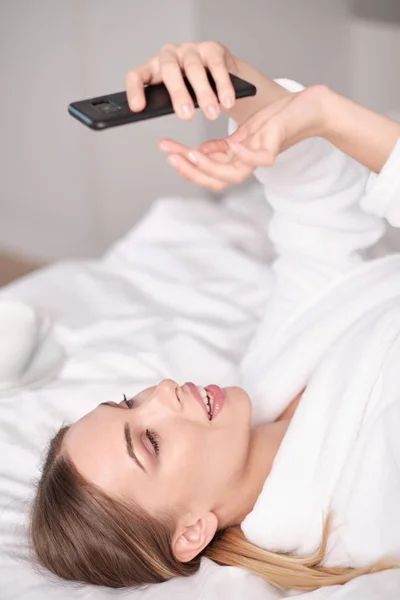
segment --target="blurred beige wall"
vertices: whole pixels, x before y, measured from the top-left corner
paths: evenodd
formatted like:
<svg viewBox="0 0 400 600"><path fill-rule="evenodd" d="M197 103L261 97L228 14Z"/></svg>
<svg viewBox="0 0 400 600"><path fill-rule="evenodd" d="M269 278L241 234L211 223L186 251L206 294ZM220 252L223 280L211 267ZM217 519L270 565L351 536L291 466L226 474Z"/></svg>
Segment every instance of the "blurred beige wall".
<svg viewBox="0 0 400 600"><path fill-rule="evenodd" d="M100 133L90 132L67 114L67 103L86 97L123 90L125 71L157 52L163 43L189 40L218 39L271 75L295 78L306 84L323 82L379 110L386 111L400 106L400 24L385 10L385 19L377 19L375 12L366 14L350 0L151 0L140 2L136 0L14 0L0 3L0 61L2 97L0 115L0 250L9 249L39 260L50 260L73 256L98 256L116 239L127 232L158 196L176 194L191 196L206 193L179 179L156 148L159 137L173 137L193 145L210 136L223 133L227 122L209 123L199 114L191 124L182 123L172 116ZM384 0L385 7L390 3L399 0Z"/></svg>
<svg viewBox="0 0 400 600"><path fill-rule="evenodd" d="M124 73L157 52L161 45L171 40L181 42L194 37L193 0L154 1L118 0L14 0L0 3L0 69L1 75L0 150L0 249L8 248L35 258L51 260L68 256L97 256L114 240L128 230L155 198L163 194L192 194L198 191L179 179L157 149L159 136L175 136L189 144L196 144L199 138L199 121L186 125L171 117L99 133L90 131L68 116L67 106L72 100L124 90Z"/></svg>

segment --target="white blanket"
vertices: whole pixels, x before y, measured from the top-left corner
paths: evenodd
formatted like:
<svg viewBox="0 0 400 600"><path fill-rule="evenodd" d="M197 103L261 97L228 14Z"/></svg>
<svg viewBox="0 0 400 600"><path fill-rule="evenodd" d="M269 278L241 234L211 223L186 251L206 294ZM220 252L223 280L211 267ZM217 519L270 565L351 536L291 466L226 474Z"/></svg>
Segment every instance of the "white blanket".
<svg viewBox="0 0 400 600"><path fill-rule="evenodd" d="M279 215L280 229L273 223L276 241L279 229L282 233L278 246L282 251L272 273L269 268L270 249L266 236L266 207L256 199L244 198L218 205L202 200L190 202L177 199L160 201L140 225L100 262L67 263L54 266L2 290L0 299L16 299L26 302L55 320L54 335L66 353L66 362L58 376L37 388L21 388L0 398L0 600L70 599L75 598L102 599L121 597L119 593L55 582L44 575L33 572L28 563L20 559L26 552L23 531L32 490L31 483L37 476L44 445L62 422L76 419L101 401L119 398L123 391L130 394L168 375L180 381L192 378L197 381L213 378L220 386L240 381L239 364L252 336L266 326L275 344L284 343L287 324L294 323L294 313L305 314L310 292L322 296L337 277L345 279L360 259L355 253L354 246L365 247L379 238L382 228L378 221L368 218L357 220L350 206L351 220L331 219L334 229L341 221L354 241L346 244L347 256L332 257L329 242L325 246L333 260L327 265L299 252L299 273L312 263L306 287L299 280L295 297L283 294L283 316L274 330L268 316L262 319L267 299L273 315L284 287L275 284L292 280L293 268L285 279L291 254L284 242L294 238L285 234L285 215ZM205 560L199 573L190 580L176 580L142 591L129 591L124 597L156 600L186 597L210 600L244 598L270 600L283 596L258 579L239 569L219 567ZM300 596L302 600L360 598L367 600L398 598L400 578L396 571L360 578L342 587L328 588ZM301 405L278 457L277 465L292 448L291 439L297 421L304 421L307 408L306 400ZM278 411L287 401L288 387L274 402L268 395L264 404L266 415ZM293 538L286 531L280 543L291 545L301 534L297 512L292 519ZM336 482L342 477L340 459L328 453ZM374 421L375 403L371 400L366 407L365 423ZM298 504L317 531L319 523L313 524L314 515L303 501ZM306 371L293 368L294 388L298 387ZM320 409L325 433L332 435L324 410ZM349 432L354 437L358 422L356 416L349 424ZM247 356L252 355L261 342L257 334ZM255 414L263 413L255 392ZM397 259L387 259L386 267L389 271ZM356 203L359 191L350 199L346 204ZM352 181L345 167L343 172L345 181ZM306 245L302 247L318 249L318 243ZM347 411L346 403L342 402L339 410ZM383 365L389 365L389 351ZM325 502L330 496L326 493L321 498ZM309 386L308 396L317 380ZM282 502L283 515L288 506ZM338 158L337 166L344 167Z"/></svg>
<svg viewBox="0 0 400 600"><path fill-rule="evenodd" d="M120 598L122 593L56 582L47 575L34 572L27 561L24 531L33 482L38 476L45 445L63 422L70 422L89 411L102 400L120 399L122 392L131 394L167 376L183 381L189 378L199 381L213 379L222 385L237 381L240 359L255 328L268 294L269 280L270 245L266 236L268 210L259 196L233 199L220 205L206 200L164 199L157 202L144 220L99 262L84 261L54 265L1 290L0 300L21 300L54 320L54 336L64 349L68 359L56 377L37 386L16 389L0 397L0 600L70 600L74 598L100 600ZM279 594L250 574L235 568L222 568L204 559L200 572L191 579L179 579L141 591L129 591L122 596L134 600L174 600L178 598L217 600L240 599L248 593L256 600L280 598Z"/></svg>
<svg viewBox="0 0 400 600"><path fill-rule="evenodd" d="M71 421L88 411L103 399L110 399L124 391L133 391L165 374L180 377L180 370L190 369L192 375L200 380L205 371L212 370L221 384L231 380L250 336L254 331L269 291L268 261L270 256L264 230L265 208L257 199L239 198L238 212L205 201L161 200L142 224L111 251L106 261L98 263L65 263L46 269L3 290L0 298L20 299L51 315L56 321L59 334L68 351L69 358L58 378L38 389L23 389L0 399L0 600L69 600L73 599L104 600L121 597L120 593L56 582L46 575L34 572L27 561L23 531L32 491L31 483L37 477L44 445L63 421ZM283 596L246 572L233 568L221 568L204 559L200 572L189 580L175 580L142 592L130 591L121 595L132 600L174 600L181 598L204 600L241 600L244 596L257 600L275 600ZM163 316L169 313L163 293L151 300L145 290L148 281L139 283L136 275L142 258L149 263L151 255L158 257L151 265L153 272L152 288L162 290L168 273L175 277L176 292L183 294L192 287L193 272L201 275L203 289L208 289L224 276L225 286L220 285L218 293L199 292L199 299L185 310L192 314L181 316L178 307L172 326ZM398 597L398 583L391 572L361 578L342 587L328 588L300 596L302 600L348 599L361 596L365 600L393 600ZM243 315L241 331L233 330L225 316L227 292L235 288L234 304ZM200 339L203 325L220 331L217 338ZM164 238L172 235L164 224L173 219L175 244ZM179 351L172 366L170 347ZM226 259L216 264L215 257L220 251ZM193 236L178 244L185 231ZM193 362L185 358L187 348L192 354ZM203 349L202 360L197 360L197 352ZM160 253L165 258L160 269ZM182 356L186 363L181 367Z"/></svg>

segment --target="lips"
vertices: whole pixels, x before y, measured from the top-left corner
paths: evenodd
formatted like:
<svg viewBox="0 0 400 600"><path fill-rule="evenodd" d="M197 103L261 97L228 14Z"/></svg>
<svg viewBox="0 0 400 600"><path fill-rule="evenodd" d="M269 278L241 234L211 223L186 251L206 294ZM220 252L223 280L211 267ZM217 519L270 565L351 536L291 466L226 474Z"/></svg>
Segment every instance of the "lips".
<svg viewBox="0 0 400 600"><path fill-rule="evenodd" d="M218 385L210 385L203 388L201 386L197 386L191 382L187 382L186 385L193 396L203 408L208 420L214 420L222 409L225 401L225 393Z"/></svg>
<svg viewBox="0 0 400 600"><path fill-rule="evenodd" d="M225 393L219 386L215 385L210 385L205 388L208 394L212 395L213 403L213 408L211 420L214 420L221 411L224 405L225 401Z"/></svg>

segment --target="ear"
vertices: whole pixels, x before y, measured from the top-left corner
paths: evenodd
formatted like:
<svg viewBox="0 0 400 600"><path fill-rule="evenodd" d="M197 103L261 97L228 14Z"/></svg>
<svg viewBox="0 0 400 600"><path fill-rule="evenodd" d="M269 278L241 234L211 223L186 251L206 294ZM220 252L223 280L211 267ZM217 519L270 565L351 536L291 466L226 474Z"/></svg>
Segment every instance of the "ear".
<svg viewBox="0 0 400 600"><path fill-rule="evenodd" d="M218 528L218 521L216 516L213 512L208 512L190 525L179 525L172 543L172 550L174 555L177 560L184 563L190 561L202 551L210 542L213 538Z"/></svg>

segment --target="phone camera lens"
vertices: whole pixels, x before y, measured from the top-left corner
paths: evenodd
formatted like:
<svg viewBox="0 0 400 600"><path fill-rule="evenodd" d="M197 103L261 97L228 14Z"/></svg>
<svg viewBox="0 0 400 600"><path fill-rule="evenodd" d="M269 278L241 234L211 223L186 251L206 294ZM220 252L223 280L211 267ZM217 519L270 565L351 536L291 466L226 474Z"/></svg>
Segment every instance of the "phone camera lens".
<svg viewBox="0 0 400 600"><path fill-rule="evenodd" d="M119 106L109 101L103 101L94 103L93 104L94 107L104 114L109 114L114 113L120 110L122 108Z"/></svg>

